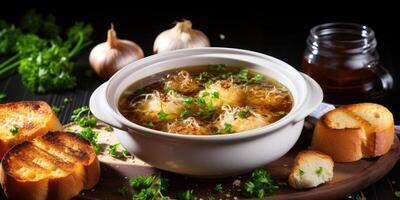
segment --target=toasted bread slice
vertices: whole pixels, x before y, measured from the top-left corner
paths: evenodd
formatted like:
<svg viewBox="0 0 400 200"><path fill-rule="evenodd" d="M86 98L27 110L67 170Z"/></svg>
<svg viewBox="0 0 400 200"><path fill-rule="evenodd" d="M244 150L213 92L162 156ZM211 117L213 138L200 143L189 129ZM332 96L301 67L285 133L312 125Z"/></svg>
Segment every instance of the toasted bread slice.
<svg viewBox="0 0 400 200"><path fill-rule="evenodd" d="M328 154L337 162L350 162L358 160L365 157L373 157L382 155L389 151L394 139L394 122L392 114L388 109L380 105L371 103L362 103L358 104L348 105L333 110L325 114L317 123L314 132L312 144L312 148Z"/></svg>
<svg viewBox="0 0 400 200"><path fill-rule="evenodd" d="M1 104L0 107L0 158L13 146L18 143L25 140L30 140L34 138L42 135L50 131L62 130L62 126L56 115L48 104L42 101L24 101L20 102Z"/></svg>
<svg viewBox="0 0 400 200"><path fill-rule="evenodd" d="M31 141L25 141L16 145L7 152L3 157L0 169L0 182L8 199L44 200L49 199L67 200L78 194L82 189L90 189L98 182L100 175L100 169L96 154L90 143L88 141L74 133L57 131L48 133Z"/></svg>
<svg viewBox="0 0 400 200"><path fill-rule="evenodd" d="M298 189L315 187L319 185L327 182L333 179L333 171L334 163L331 157L323 153L316 151L301 151L295 158L294 166L292 167L288 182L294 188Z"/></svg>

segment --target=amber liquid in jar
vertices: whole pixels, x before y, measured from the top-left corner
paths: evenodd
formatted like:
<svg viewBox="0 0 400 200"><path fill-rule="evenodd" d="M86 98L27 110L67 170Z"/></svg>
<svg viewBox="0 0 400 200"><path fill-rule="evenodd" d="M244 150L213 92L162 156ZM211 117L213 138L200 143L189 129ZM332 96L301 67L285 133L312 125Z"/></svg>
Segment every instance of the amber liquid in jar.
<svg viewBox="0 0 400 200"><path fill-rule="evenodd" d="M374 32L367 27L355 24L335 23L325 24L315 27L310 31L310 35L307 40L307 47L305 51L302 63L303 71L319 83L324 93L324 101L335 104L344 104L361 102L376 98L382 97L387 89L393 84L393 79L384 67L379 65L379 56L376 50L376 42Z"/></svg>

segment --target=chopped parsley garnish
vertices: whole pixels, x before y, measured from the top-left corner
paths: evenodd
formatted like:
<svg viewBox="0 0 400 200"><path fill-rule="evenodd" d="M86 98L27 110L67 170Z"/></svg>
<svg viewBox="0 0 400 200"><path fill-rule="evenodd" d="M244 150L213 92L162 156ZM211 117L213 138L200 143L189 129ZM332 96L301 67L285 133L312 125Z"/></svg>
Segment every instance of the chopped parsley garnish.
<svg viewBox="0 0 400 200"><path fill-rule="evenodd" d="M168 186L168 184L167 179L160 178L159 176L153 176L155 175L151 176L140 176L134 177L129 180L129 185L137 191L140 191L137 193L135 193L131 199L134 200L159 199L162 200L167 200L172 199L169 197L164 195L162 192L165 192Z"/></svg>
<svg viewBox="0 0 400 200"><path fill-rule="evenodd" d="M233 132L232 129L232 125L228 123L225 123L224 126L224 132L228 133L232 133Z"/></svg>
<svg viewBox="0 0 400 200"><path fill-rule="evenodd" d="M52 106L52 108L51 108L54 113L59 113L61 110L61 108L56 106Z"/></svg>
<svg viewBox="0 0 400 200"><path fill-rule="evenodd" d="M299 169L298 172L299 176L303 176L305 172L301 169Z"/></svg>
<svg viewBox="0 0 400 200"><path fill-rule="evenodd" d="M210 95L210 93L208 92L203 92L202 95L202 97L205 97Z"/></svg>
<svg viewBox="0 0 400 200"><path fill-rule="evenodd" d="M117 143L115 144L109 145L108 150L108 155L113 156L111 157L116 157L117 155L117 149L119 145L119 143Z"/></svg>
<svg viewBox="0 0 400 200"><path fill-rule="evenodd" d="M168 92L172 90L172 88L166 85L167 86L164 86L163 90L166 92Z"/></svg>
<svg viewBox="0 0 400 200"><path fill-rule="evenodd" d="M197 115L198 115L204 119L207 119L211 117L212 113L209 112L201 108L200 108L197 113Z"/></svg>
<svg viewBox="0 0 400 200"><path fill-rule="evenodd" d="M239 117L242 118L246 118L247 112L245 111L240 111L238 114Z"/></svg>
<svg viewBox="0 0 400 200"><path fill-rule="evenodd" d="M355 200L367 200L365 196L364 197L363 193L356 195Z"/></svg>
<svg viewBox="0 0 400 200"><path fill-rule="evenodd" d="M108 148L108 155L109 155L115 158L126 158L128 154L128 153L125 149L118 153L118 151L117 151L120 144L121 143L117 143L115 144L109 145Z"/></svg>
<svg viewBox="0 0 400 200"><path fill-rule="evenodd" d="M203 80L209 76L208 72L202 72L195 78L198 80L202 81Z"/></svg>
<svg viewBox="0 0 400 200"><path fill-rule="evenodd" d="M163 121L167 120L167 118L168 114L163 111L165 110L162 109L157 113L160 120Z"/></svg>
<svg viewBox="0 0 400 200"><path fill-rule="evenodd" d="M212 97L217 99L218 97L219 99L219 92L215 91L216 92L212 92L211 95Z"/></svg>
<svg viewBox="0 0 400 200"><path fill-rule="evenodd" d="M213 111L214 109L214 105L212 100L210 100L209 105L208 103L207 107L209 111Z"/></svg>
<svg viewBox="0 0 400 200"><path fill-rule="evenodd" d="M192 114L190 110L183 110L185 111L181 112L180 117L184 119L185 119L191 116L191 114Z"/></svg>
<svg viewBox="0 0 400 200"><path fill-rule="evenodd" d="M113 127L111 125L107 125L104 130L106 130L108 132L112 132L113 131Z"/></svg>
<svg viewBox="0 0 400 200"><path fill-rule="evenodd" d="M219 193L223 193L223 189L222 184L219 184L215 186L214 191L215 192Z"/></svg>
<svg viewBox="0 0 400 200"><path fill-rule="evenodd" d="M72 102L72 99L70 98L64 98L63 101L64 104Z"/></svg>
<svg viewBox="0 0 400 200"><path fill-rule="evenodd" d="M184 104L191 105L193 102L193 97L189 96L187 97L185 97L183 98Z"/></svg>
<svg viewBox="0 0 400 200"><path fill-rule="evenodd" d="M206 102L204 98L198 97L195 99L196 104L203 106L207 105L206 104Z"/></svg>
<svg viewBox="0 0 400 200"><path fill-rule="evenodd" d="M71 119L71 121L76 123L77 124L82 127L93 127L97 124L97 120L95 117L91 116L90 115L90 111L88 106L83 106L83 107L75 109L72 114Z"/></svg>
<svg viewBox="0 0 400 200"><path fill-rule="evenodd" d="M321 176L323 171L323 168L321 166L314 172L319 176Z"/></svg>
<svg viewBox="0 0 400 200"><path fill-rule="evenodd" d="M0 100L3 99L5 99L7 96L5 93L1 92L0 93Z"/></svg>
<svg viewBox="0 0 400 200"><path fill-rule="evenodd" d="M199 199L197 197L193 195L193 190L187 190L187 191L180 193L178 197L178 200L195 200Z"/></svg>
<svg viewBox="0 0 400 200"><path fill-rule="evenodd" d="M279 111L275 113L278 115L283 116L287 115L287 112L283 111Z"/></svg>
<svg viewBox="0 0 400 200"><path fill-rule="evenodd" d="M18 133L19 131L19 127L17 125L13 125L13 127L11 127L9 131L13 134L11 135L14 135Z"/></svg>
<svg viewBox="0 0 400 200"><path fill-rule="evenodd" d="M129 154L129 152L125 149L124 148L121 152L121 156L124 158L126 158Z"/></svg>
<svg viewBox="0 0 400 200"><path fill-rule="evenodd" d="M207 82L202 85L206 88L210 88L208 87L212 84L212 80L208 80Z"/></svg>
<svg viewBox="0 0 400 200"><path fill-rule="evenodd" d="M93 129L89 127L85 127L87 128L82 129L78 134L85 138L87 140L91 143L96 153L97 154L101 152L101 146L98 144L97 143L98 133L94 131L93 130Z"/></svg>
<svg viewBox="0 0 400 200"><path fill-rule="evenodd" d="M209 64L208 67L209 70L222 71L226 71L227 69L226 65L224 64Z"/></svg>
<svg viewBox="0 0 400 200"><path fill-rule="evenodd" d="M248 81L251 83L258 83L262 81L263 79L264 81L264 77L260 74L257 74Z"/></svg>
<svg viewBox="0 0 400 200"><path fill-rule="evenodd" d="M270 196L274 194L274 190L278 188L278 187L274 182L271 177L265 169L257 169L252 172L252 173L251 177L242 185L242 194L247 197L255 197L262 198L268 196Z"/></svg>
<svg viewBox="0 0 400 200"><path fill-rule="evenodd" d="M144 125L149 128L154 128L154 124L150 121L151 122L146 122Z"/></svg>

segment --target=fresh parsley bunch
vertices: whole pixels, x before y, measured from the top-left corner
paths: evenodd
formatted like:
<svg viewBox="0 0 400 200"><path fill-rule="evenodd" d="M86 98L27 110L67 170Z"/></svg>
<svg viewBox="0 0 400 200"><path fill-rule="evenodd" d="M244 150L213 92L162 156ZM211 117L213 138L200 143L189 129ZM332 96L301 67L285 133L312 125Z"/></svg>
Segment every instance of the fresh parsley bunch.
<svg viewBox="0 0 400 200"><path fill-rule="evenodd" d="M73 88L77 85L76 78L73 74L75 64L72 60L74 56L91 43L91 35L93 30L90 25L78 22L68 29L66 38L62 40L61 33L61 29L55 22L54 16L49 15L45 18L33 11L31 11L21 18L20 28L10 25L5 22L0 22L0 54L15 54L0 64L0 75L18 66L18 71L25 86L33 92L42 93L53 91L65 90Z"/></svg>

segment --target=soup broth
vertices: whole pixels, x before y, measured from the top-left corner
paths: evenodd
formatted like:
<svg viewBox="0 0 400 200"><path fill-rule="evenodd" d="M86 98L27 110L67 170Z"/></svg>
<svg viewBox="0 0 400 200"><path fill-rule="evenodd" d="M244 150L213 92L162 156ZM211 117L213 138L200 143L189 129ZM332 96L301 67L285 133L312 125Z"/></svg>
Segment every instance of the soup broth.
<svg viewBox="0 0 400 200"><path fill-rule="evenodd" d="M176 134L203 135L228 134L246 131L269 125L284 117L292 109L292 98L288 89L280 83L269 77L250 71L246 68L227 66L223 64L211 64L207 66L185 67L147 78L127 88L120 97L119 104L119 110L124 117L137 124L150 128Z"/></svg>

